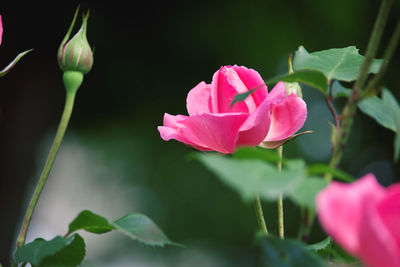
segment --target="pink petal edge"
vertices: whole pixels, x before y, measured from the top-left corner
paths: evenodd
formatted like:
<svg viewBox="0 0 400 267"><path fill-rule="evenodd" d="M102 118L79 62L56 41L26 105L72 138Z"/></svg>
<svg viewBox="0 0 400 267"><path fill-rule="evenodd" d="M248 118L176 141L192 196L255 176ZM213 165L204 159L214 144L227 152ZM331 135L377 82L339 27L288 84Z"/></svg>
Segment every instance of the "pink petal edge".
<svg viewBox="0 0 400 267"><path fill-rule="evenodd" d="M248 113L249 109L245 102L238 102L231 108L231 104L235 96L240 91L245 91L246 89L242 82L238 79L241 82L238 84L236 79L237 73L229 66L227 67L221 67L213 76L211 87L211 108L213 113L222 113L237 112ZM231 82L235 79L235 83Z"/></svg>
<svg viewBox="0 0 400 267"><path fill-rule="evenodd" d="M316 198L316 204L319 221L327 233L337 242L352 254L357 255L360 253L360 227L362 220L363 213L362 208L364 201L368 198L372 201L377 201L383 197L385 190L376 180L374 174L368 174L351 184L347 184L334 181L326 188L319 193Z"/></svg>
<svg viewBox="0 0 400 267"><path fill-rule="evenodd" d="M263 141L267 134L270 127L270 105L268 101L264 101L247 119L242 125L239 130L239 136L238 140L236 144L238 146L257 146Z"/></svg>
<svg viewBox="0 0 400 267"><path fill-rule="evenodd" d="M253 69L251 69L247 68L247 67L234 65L233 68L237 73L239 76L241 80L248 89L248 90L252 89L256 89L254 92L251 96L257 106L262 105L260 104L264 101L268 94L268 90L266 85L264 81L258 72Z"/></svg>
<svg viewBox="0 0 400 267"><path fill-rule="evenodd" d="M0 14L0 46L2 42L3 28L2 21L2 17Z"/></svg>
<svg viewBox="0 0 400 267"><path fill-rule="evenodd" d="M296 133L303 126L305 121L307 117L307 107L305 102L301 98L296 96L295 94L291 94L281 102L273 105L272 109L271 122L270 128L268 134L264 140L265 141L277 141L282 140L288 138Z"/></svg>
<svg viewBox="0 0 400 267"><path fill-rule="evenodd" d="M238 137L238 132L240 127L248 117L250 115L243 113L231 113L215 114L205 113L201 115L190 116L190 117L181 115L173 116L165 113L164 120L164 126L158 127L162 138L166 140L174 139L193 146L201 150L212 150L224 153L232 153L235 151L235 147Z"/></svg>
<svg viewBox="0 0 400 267"><path fill-rule="evenodd" d="M187 104L187 109L188 113L190 116L203 114L204 113L208 113L212 112L211 107L211 85L204 82L199 83L199 84L189 91L186 102Z"/></svg>
<svg viewBox="0 0 400 267"><path fill-rule="evenodd" d="M378 215L378 211L374 199L366 197L363 204L363 215L360 224L359 234L360 246L356 256L360 257L369 267L400 267L400 257L395 238L389 231L382 220L382 218Z"/></svg>

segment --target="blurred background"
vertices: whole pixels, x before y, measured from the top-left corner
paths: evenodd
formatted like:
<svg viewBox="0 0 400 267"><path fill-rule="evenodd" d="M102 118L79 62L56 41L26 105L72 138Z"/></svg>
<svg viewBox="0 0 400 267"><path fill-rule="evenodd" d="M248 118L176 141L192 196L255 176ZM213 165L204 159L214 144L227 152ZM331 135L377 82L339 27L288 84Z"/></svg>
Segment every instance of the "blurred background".
<svg viewBox="0 0 400 267"><path fill-rule="evenodd" d="M69 223L81 210L89 209L114 221L131 211L146 214L156 222L172 240L186 245L185 249L173 247L161 248L145 247L118 233L99 235L84 233L87 253L84 266L257 266L258 254L255 242L256 220L251 203L243 203L237 194L223 184L199 163L186 157L194 150L175 141L165 142L159 136L157 126L162 124L163 113L186 114L185 103L187 92L201 81L210 83L212 75L220 66L237 64L256 69L264 79L287 72L287 56L301 45L311 52L336 47L357 46L363 55L381 1L346 0L328 1L302 0L262 1L143 1L139 4L116 0L107 3L96 1L80 1L82 10L91 10L88 26L88 41L95 49L94 67L79 90L74 111L67 134L34 215L27 242L39 237L48 239L65 234ZM57 49L69 26L79 1L32 2L3 1L0 10L3 20L4 33L0 53L0 65L5 66L20 52L32 48L36 49L23 58L9 74L0 80L0 261L5 267L9 264L23 215L48 153L63 107L65 94L56 57ZM368 172L374 172L382 184L387 185L400 180L400 164L393 162L393 133L377 125L375 121L358 112L356 121L341 168L358 178ZM331 116L320 94L314 89L302 87L309 114L304 130L315 130L314 134L297 138L284 148L285 157L302 157L309 162L328 161L330 154L329 140ZM387 73L386 86L400 99L398 74L400 67L399 48ZM288 236L296 236L299 214L293 204L287 201L285 218ZM400 12L398 1L394 6L382 42L387 43ZM274 203L263 203L268 226L274 233L276 208ZM312 233L310 242L319 241L323 235L317 224ZM334 102L339 109L344 102Z"/></svg>

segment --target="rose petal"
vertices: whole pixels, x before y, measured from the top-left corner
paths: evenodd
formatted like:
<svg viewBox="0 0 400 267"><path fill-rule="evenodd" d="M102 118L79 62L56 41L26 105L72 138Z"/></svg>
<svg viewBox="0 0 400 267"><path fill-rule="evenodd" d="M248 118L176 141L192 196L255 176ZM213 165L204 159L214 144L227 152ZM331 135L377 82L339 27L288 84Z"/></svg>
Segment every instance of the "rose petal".
<svg viewBox="0 0 400 267"><path fill-rule="evenodd" d="M258 72L253 69L249 69L243 66L236 66L237 65L233 66L233 68L237 73L239 76L241 80L247 88L248 90L257 88L255 92L251 95L254 101L256 106L259 106L265 99L268 94L268 90L266 85L264 81Z"/></svg>
<svg viewBox="0 0 400 267"><path fill-rule="evenodd" d="M364 205L363 209L364 213L360 225L359 233L360 243L359 241L360 248L356 255L362 259L368 266L375 267L400 267L400 257L396 242L393 235L389 231L382 220L377 209L376 202L372 199L368 197L363 199Z"/></svg>
<svg viewBox="0 0 400 267"><path fill-rule="evenodd" d="M212 150L224 153L233 153L235 150L235 145L237 141L239 128L249 116L248 114L238 113L212 114L205 113L201 115L192 116L190 117L181 115L173 116L166 113L164 116L164 126L159 126L158 129L162 138L167 141L171 139L174 139L194 147L200 150Z"/></svg>
<svg viewBox="0 0 400 267"><path fill-rule="evenodd" d="M362 208L365 200L377 202L384 196L385 189L377 183L374 175L369 174L350 184L333 182L326 188L319 193L316 198L316 202L318 217L321 224L328 234L332 236L334 240L341 245L352 254L358 255L360 251L360 226L363 222L362 219L363 213Z"/></svg>
<svg viewBox="0 0 400 267"><path fill-rule="evenodd" d="M160 126L157 128L160 133L161 138L166 141L173 139L194 147L200 150L204 150L209 151L210 149L206 147L199 146L187 139L181 134L181 130L184 126L184 125L180 123L182 121L189 117L181 115L174 116L167 113L165 113L164 118L164 126Z"/></svg>
<svg viewBox="0 0 400 267"><path fill-rule="evenodd" d="M181 128L180 135L186 140L200 147L204 147L223 153L233 153L235 150L235 145L237 141L239 128L249 116L248 114L238 113L212 114L205 114L188 117L183 121L179 121L186 127Z"/></svg>
<svg viewBox="0 0 400 267"><path fill-rule="evenodd" d="M211 95L212 113L222 113L235 112L248 113L249 109L245 101L237 102L231 109L231 104L236 94L247 91L243 83L237 81L241 79L236 79L237 73L230 67L222 67L214 74L211 86Z"/></svg>
<svg viewBox="0 0 400 267"><path fill-rule="evenodd" d="M174 139L184 143L189 144L190 142L184 139L180 134L180 129L184 127L183 125L179 123L181 121L187 118L187 116L181 115L174 116L167 113L164 114L163 126L159 126L158 129L160 133L161 138L167 141L171 139Z"/></svg>
<svg viewBox="0 0 400 267"><path fill-rule="evenodd" d="M239 94L248 92L249 90L243 82L234 68L230 67L232 68L226 68L226 75L228 83L234 87ZM243 101L246 105L249 113L252 113L257 107L254 101L253 97L248 97ZM236 103L231 109L232 110L236 109L235 108Z"/></svg>
<svg viewBox="0 0 400 267"><path fill-rule="evenodd" d="M266 98L267 98L267 102L268 100L272 105L279 103L284 100L287 96L287 92L285 87L284 82L278 82L271 91Z"/></svg>
<svg viewBox="0 0 400 267"><path fill-rule="evenodd" d="M307 117L307 110L306 103L300 98L293 94L289 95L289 96L279 103L275 104L272 108L271 123L269 132L264 141L276 141L285 139L291 136L297 132L303 125ZM272 91L268 96L267 99L272 95ZM278 95L275 99L280 97Z"/></svg>
<svg viewBox="0 0 400 267"><path fill-rule="evenodd" d="M389 231L391 235L395 238L397 245L397 253L400 258L400 184L396 184L389 187L386 195L384 199L377 204L377 209L380 216L383 222Z"/></svg>
<svg viewBox="0 0 400 267"><path fill-rule="evenodd" d="M190 116L203 114L204 113L210 113L211 111L211 85L204 83L206 82L201 82L195 87L191 90L189 92L187 98L187 107L188 113Z"/></svg>
<svg viewBox="0 0 400 267"><path fill-rule="evenodd" d="M2 41L3 28L2 23L2 18L0 14L0 46Z"/></svg>
<svg viewBox="0 0 400 267"><path fill-rule="evenodd" d="M250 115L240 128L239 131L239 138L236 145L239 146L256 146L261 143L267 134L270 126L270 112L269 103L265 100L254 112L250 114Z"/></svg>
<svg viewBox="0 0 400 267"><path fill-rule="evenodd" d="M273 149L277 148L282 145L291 140L301 135L307 134L309 133L313 133L313 131L307 131L299 133L298 133L288 138L276 141L264 141L259 144L259 146L265 148L269 149Z"/></svg>

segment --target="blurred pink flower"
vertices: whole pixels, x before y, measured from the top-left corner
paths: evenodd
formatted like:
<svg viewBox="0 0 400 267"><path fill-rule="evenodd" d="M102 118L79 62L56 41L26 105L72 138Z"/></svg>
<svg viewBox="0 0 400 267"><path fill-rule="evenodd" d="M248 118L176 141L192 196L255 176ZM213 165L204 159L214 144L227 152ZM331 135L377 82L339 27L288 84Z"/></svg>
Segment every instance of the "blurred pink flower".
<svg viewBox="0 0 400 267"><path fill-rule="evenodd" d="M2 18L0 14L0 46L1 44L3 31L2 22Z"/></svg>
<svg viewBox="0 0 400 267"><path fill-rule="evenodd" d="M233 153L238 146L256 146L265 141L279 141L287 139L297 132L303 125L307 116L307 110L305 102L293 93L288 96L283 82L279 82L269 93L263 80L257 71L241 66L223 66L214 74L211 84L201 82L188 93L187 100L187 108L189 116L180 115L174 116L167 113L164 116L164 125L158 127L162 139L167 140L174 139L194 147L200 150L210 151L211 150L223 153ZM232 101L236 94L246 92L252 89L257 89L242 102L237 102L231 107Z"/></svg>
<svg viewBox="0 0 400 267"><path fill-rule="evenodd" d="M396 184L389 187L385 188L378 184L373 174L369 174L350 184L333 182L318 194L316 200L318 217L321 224L328 234L332 236L334 240L349 252L363 261L367 266L376 267L400 267L400 184Z"/></svg>

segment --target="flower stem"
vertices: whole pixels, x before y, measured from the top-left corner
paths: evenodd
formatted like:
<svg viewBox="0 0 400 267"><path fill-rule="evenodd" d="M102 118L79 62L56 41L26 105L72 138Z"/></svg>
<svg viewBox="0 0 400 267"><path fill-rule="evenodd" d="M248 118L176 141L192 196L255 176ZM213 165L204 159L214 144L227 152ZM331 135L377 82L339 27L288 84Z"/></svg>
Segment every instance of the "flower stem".
<svg viewBox="0 0 400 267"><path fill-rule="evenodd" d="M324 93L324 98L332 115L335 125L335 126L337 130L340 126L339 125L339 121L337 113L335 108L332 102L332 97L328 96L325 94Z"/></svg>
<svg viewBox="0 0 400 267"><path fill-rule="evenodd" d="M73 109L74 100L76 91L71 90L67 90L65 106L59 126L54 140L47 159L44 167L34 192L26 212L21 229L20 233L17 239L17 248L23 246L25 242L28 229L32 216L34 210L36 206L41 193L43 189L52 167L57 153L61 144L65 132Z"/></svg>
<svg viewBox="0 0 400 267"><path fill-rule="evenodd" d="M283 201L283 197L281 194L278 199L277 205L278 211L278 223L279 237L282 239L284 239L284 220ZM280 172L282 168L282 154L283 146L281 146L277 148L278 155L280 156L280 160L277 164L278 171Z"/></svg>
<svg viewBox="0 0 400 267"><path fill-rule="evenodd" d="M255 207L257 219L258 225L261 232L267 236L268 234L267 225L266 227L265 219L263 213L261 202L261 201L258 195L255 200Z"/></svg>
<svg viewBox="0 0 400 267"><path fill-rule="evenodd" d="M392 57L399 43L400 35L400 18L397 23L396 27L392 35L388 45L384 53L383 57L383 61L380 69L378 74L374 76L368 84L365 93L368 97L369 94L375 94L379 93L379 89L378 87L380 82L384 75Z"/></svg>
<svg viewBox="0 0 400 267"><path fill-rule="evenodd" d="M357 79L353 87L353 91L343 111L342 118L343 118L337 131L332 150L332 154L329 165L332 168L336 168L340 162L344 150L347 142L357 108L357 103L360 99L360 96L363 90L365 82L367 78L370 67L375 56L379 45L388 16L393 0L383 0L368 44L366 54ZM329 182L332 178L332 174L328 174L324 177Z"/></svg>
<svg viewBox="0 0 400 267"><path fill-rule="evenodd" d="M367 46L365 57L362 65L357 79L354 85L353 90L358 92L363 88L366 80L368 76L369 70L375 56L381 40L386 23L393 1L394 0L383 0L380 7L377 18L375 22L373 30Z"/></svg>

